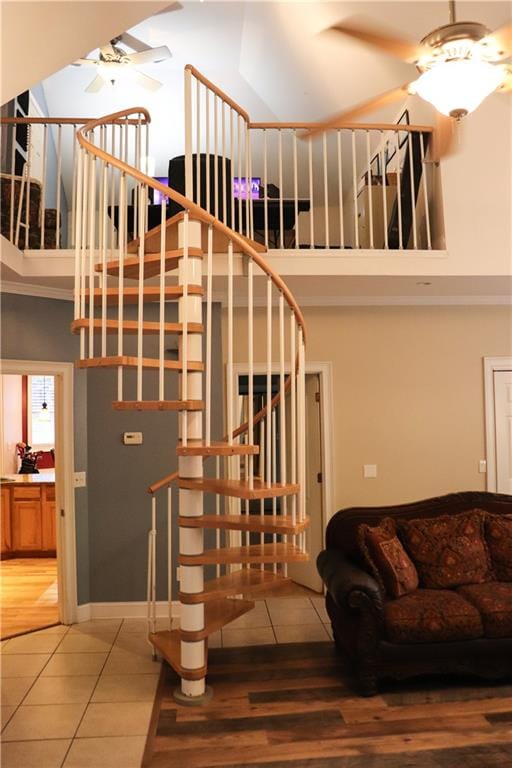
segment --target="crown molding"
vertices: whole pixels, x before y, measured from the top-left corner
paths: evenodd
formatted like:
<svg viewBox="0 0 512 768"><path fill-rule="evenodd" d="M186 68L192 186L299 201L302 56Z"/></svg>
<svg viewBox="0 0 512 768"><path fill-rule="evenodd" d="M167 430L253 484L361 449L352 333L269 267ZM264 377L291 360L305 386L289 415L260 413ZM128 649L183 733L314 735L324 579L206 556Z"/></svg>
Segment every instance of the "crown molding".
<svg viewBox="0 0 512 768"><path fill-rule="evenodd" d="M70 289L65 289L54 287L5 281L0 282L0 292L7 293L62 300L69 301L73 301L73 291Z"/></svg>

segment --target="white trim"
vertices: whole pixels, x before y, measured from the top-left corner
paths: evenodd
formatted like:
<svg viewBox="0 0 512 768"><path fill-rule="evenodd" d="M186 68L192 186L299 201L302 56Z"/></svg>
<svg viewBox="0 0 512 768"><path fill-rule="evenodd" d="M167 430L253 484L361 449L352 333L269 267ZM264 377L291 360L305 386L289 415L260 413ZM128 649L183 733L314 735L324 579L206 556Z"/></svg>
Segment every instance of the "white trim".
<svg viewBox="0 0 512 768"><path fill-rule="evenodd" d="M333 469L334 424L333 411L333 384L332 361L325 361L319 362L311 361L306 363L305 375L315 374L319 376L320 386L320 397L322 437L322 466L323 476L322 531L324 534L328 522L335 512L334 506ZM234 363L233 368L233 394L236 404L239 376L248 376L248 363ZM260 375L266 373L267 367L265 363L254 363L253 368L254 375ZM278 374L280 370L279 363L271 365L271 374ZM285 374L289 374L290 370L288 364L285 368Z"/></svg>
<svg viewBox="0 0 512 768"><path fill-rule="evenodd" d="M78 606L76 614L76 621L79 623L93 619L120 618L124 619L133 618L142 618L147 619L147 601L134 601L130 602L109 602L87 603ZM169 613L169 605L167 601L157 601L156 606L156 614L157 618L168 617ZM171 614L173 618L180 617L180 605L179 601L172 601Z"/></svg>
<svg viewBox="0 0 512 768"><path fill-rule="evenodd" d="M300 306L315 307L374 306L512 306L512 295L461 295L415 296L399 295L365 296L301 295L298 290L294 290L295 299ZM227 294L219 291L213 292L213 301L220 303L223 307L227 305ZM234 298L233 307L247 308L247 302L242 293ZM254 297L253 307L265 307L267 303L265 297Z"/></svg>
<svg viewBox="0 0 512 768"><path fill-rule="evenodd" d="M73 293L72 289L65 289L48 286L20 283L8 281L2 281L0 285L1 291L6 293L35 296L38 297L72 301L73 299Z"/></svg>
<svg viewBox="0 0 512 768"><path fill-rule="evenodd" d="M1 372L5 374L55 376L56 430L55 434L56 454L56 513L58 600L60 621L65 625L76 621L77 605L76 552L75 519L75 497L73 480L74 466L73 386L73 363L21 360L1 360ZM61 515L61 510L65 510L65 516Z"/></svg>
<svg viewBox="0 0 512 768"><path fill-rule="evenodd" d="M506 356L500 357L485 357L483 361L484 363L484 388L485 410L486 451L487 471L487 491L496 492L497 488L497 480L496 475L497 471L496 460L496 438L494 376L495 371L512 371L512 357Z"/></svg>

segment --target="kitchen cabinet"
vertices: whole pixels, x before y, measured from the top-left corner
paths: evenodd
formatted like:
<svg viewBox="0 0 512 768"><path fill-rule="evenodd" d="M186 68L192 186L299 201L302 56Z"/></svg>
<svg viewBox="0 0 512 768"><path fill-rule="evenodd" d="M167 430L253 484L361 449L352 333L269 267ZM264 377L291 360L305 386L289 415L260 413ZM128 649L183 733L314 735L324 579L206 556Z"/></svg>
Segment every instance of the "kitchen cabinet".
<svg viewBox="0 0 512 768"><path fill-rule="evenodd" d="M6 487L1 487L1 520L0 543L0 551L2 554L8 552L12 549L11 520L11 515L10 488Z"/></svg>
<svg viewBox="0 0 512 768"><path fill-rule="evenodd" d="M2 482L2 524L1 553L4 557L27 556L51 556L56 554L56 524L55 483L42 480L40 475L29 475L27 476L13 476Z"/></svg>

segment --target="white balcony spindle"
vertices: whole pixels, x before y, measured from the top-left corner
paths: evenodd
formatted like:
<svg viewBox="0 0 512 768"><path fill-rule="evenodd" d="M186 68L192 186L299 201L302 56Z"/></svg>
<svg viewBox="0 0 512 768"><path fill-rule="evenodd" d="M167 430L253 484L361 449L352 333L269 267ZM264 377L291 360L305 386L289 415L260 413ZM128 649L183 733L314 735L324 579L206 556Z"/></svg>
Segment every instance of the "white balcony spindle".
<svg viewBox="0 0 512 768"><path fill-rule="evenodd" d="M279 246L282 250L284 247L284 228L283 205L283 155L282 132L279 128L278 133L278 162L279 196Z"/></svg>
<svg viewBox="0 0 512 768"><path fill-rule="evenodd" d="M428 166L425 161L424 135L422 131L419 132L420 142L421 161L424 198L425 214L425 223L427 243L427 247L430 251L432 248L431 229L430 224L430 208L428 184Z"/></svg>
<svg viewBox="0 0 512 768"><path fill-rule="evenodd" d="M343 170L342 157L341 134L340 128L336 131L337 147L337 158L338 180L338 192L339 214L340 245L341 249L345 246L344 226L344 214L343 191Z"/></svg>
<svg viewBox="0 0 512 768"><path fill-rule="evenodd" d="M387 189L387 183L386 160L385 149L384 134L381 130L381 144L380 161L381 167L382 189L383 222L383 240L385 249L389 249L388 234L388 212Z"/></svg>
<svg viewBox="0 0 512 768"><path fill-rule="evenodd" d="M61 197L62 175L62 126L60 123L57 127L57 134L56 151L57 159L56 182L56 248L59 249L61 244L60 240L61 216Z"/></svg>
<svg viewBox="0 0 512 768"><path fill-rule="evenodd" d="M124 314L124 258L126 242L127 184L126 174L122 172L119 179L119 261L118 284L118 346L117 353L120 358L123 354L123 348L124 336L123 332ZM123 366L118 366L118 379L117 383L118 389L118 401L123 401Z"/></svg>
<svg viewBox="0 0 512 768"><path fill-rule="evenodd" d="M233 272L233 244L230 239L228 246L228 339L227 362L227 397L228 401L227 408L227 421L228 441L229 445L233 445L234 415L233 371Z"/></svg>
<svg viewBox="0 0 512 768"><path fill-rule="evenodd" d="M294 211L295 233L295 242L294 246L296 249L300 248L299 226L298 193L298 173L297 150L297 133L294 128L292 135L293 168L293 177L294 199Z"/></svg>
<svg viewBox="0 0 512 768"><path fill-rule="evenodd" d="M264 231L265 245L268 250L269 246L268 233L268 163L268 158L267 154L268 150L267 143L267 130L263 128L263 171L264 203Z"/></svg>
<svg viewBox="0 0 512 768"><path fill-rule="evenodd" d="M356 133L352 128L351 133L352 163L352 174L353 196L353 200L354 210L353 214L354 218L354 238L355 248L359 249L359 223L358 200L358 185L357 170L356 147Z"/></svg>
<svg viewBox="0 0 512 768"><path fill-rule="evenodd" d="M329 218L329 206L328 183L328 167L327 144L327 135L325 132L322 137L323 153L323 170L324 192L324 215L325 237L325 247L329 249L330 245Z"/></svg>
<svg viewBox="0 0 512 768"><path fill-rule="evenodd" d="M399 131L397 130L394 135L395 142L396 162L397 192L397 205L398 227L398 237L399 249L403 249L403 234L402 211L401 182L401 165L400 152Z"/></svg>
<svg viewBox="0 0 512 768"><path fill-rule="evenodd" d="M266 483L269 488L271 484L272 438L272 425L271 421L272 415L272 279L268 276L267 282L266 317L266 421Z"/></svg>
<svg viewBox="0 0 512 768"><path fill-rule="evenodd" d="M417 235L416 208L415 172L414 165L413 138L412 133L409 130L407 139L409 158L410 189L412 222L412 236L413 248L416 250L418 246Z"/></svg>
<svg viewBox="0 0 512 768"><path fill-rule="evenodd" d="M315 248L314 227L314 211L313 188L313 149L312 140L310 136L308 143L308 164L309 186L310 210L310 215L309 219L310 223L310 248Z"/></svg>
<svg viewBox="0 0 512 768"><path fill-rule="evenodd" d="M369 235L370 248L374 249L373 213L373 188L372 177L371 156L370 135L370 131L366 130L366 143L367 165L367 181L368 191Z"/></svg>
<svg viewBox="0 0 512 768"><path fill-rule="evenodd" d="M207 251L207 284L206 288L207 292L206 323L206 378L205 405L205 435L206 445L210 445L211 441L211 396L212 374L212 295L213 269L213 228L210 223L208 230Z"/></svg>
<svg viewBox="0 0 512 768"><path fill-rule="evenodd" d="M165 344L165 284L166 262L166 199L162 197L161 203L160 226L160 258L159 281L159 358L158 381L158 398L162 403L165 399L165 387L164 366Z"/></svg>
<svg viewBox="0 0 512 768"><path fill-rule="evenodd" d="M248 264L248 337L247 341L248 347L248 365L249 369L248 374L248 431L247 440L248 444L253 444L254 438L254 319L253 275L253 261L249 257ZM247 456L248 467L248 481L250 490L254 488L254 458L252 454Z"/></svg>

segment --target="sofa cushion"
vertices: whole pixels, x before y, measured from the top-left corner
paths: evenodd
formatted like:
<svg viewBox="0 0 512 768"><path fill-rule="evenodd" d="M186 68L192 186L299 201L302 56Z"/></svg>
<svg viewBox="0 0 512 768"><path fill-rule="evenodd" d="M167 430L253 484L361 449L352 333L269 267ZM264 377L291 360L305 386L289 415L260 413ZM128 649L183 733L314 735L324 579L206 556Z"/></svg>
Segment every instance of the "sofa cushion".
<svg viewBox="0 0 512 768"><path fill-rule="evenodd" d="M512 581L512 515L499 515L487 514L485 522L485 535L488 548L495 577L501 581Z"/></svg>
<svg viewBox="0 0 512 768"><path fill-rule="evenodd" d="M489 582L484 584L470 585L461 587L456 591L479 610L482 619L485 637L494 638L512 637L512 583L504 582Z"/></svg>
<svg viewBox="0 0 512 768"><path fill-rule="evenodd" d="M360 547L367 564L383 590L391 597L395 598L417 589L418 585L418 575L415 567L397 536L394 520L385 517L377 527L371 527L365 524L360 526L359 535Z"/></svg>
<svg viewBox="0 0 512 768"><path fill-rule="evenodd" d="M457 515L450 515L421 519L399 521L399 526L405 546L417 569L422 587L443 589L489 581L492 577L489 555L484 536L484 524L485 512L477 509Z"/></svg>
<svg viewBox="0 0 512 768"><path fill-rule="evenodd" d="M469 640L483 636L483 628L481 618L477 609L460 595L453 591L434 589L418 589L416 591L385 604L384 611L386 630L390 642L401 644Z"/></svg>

